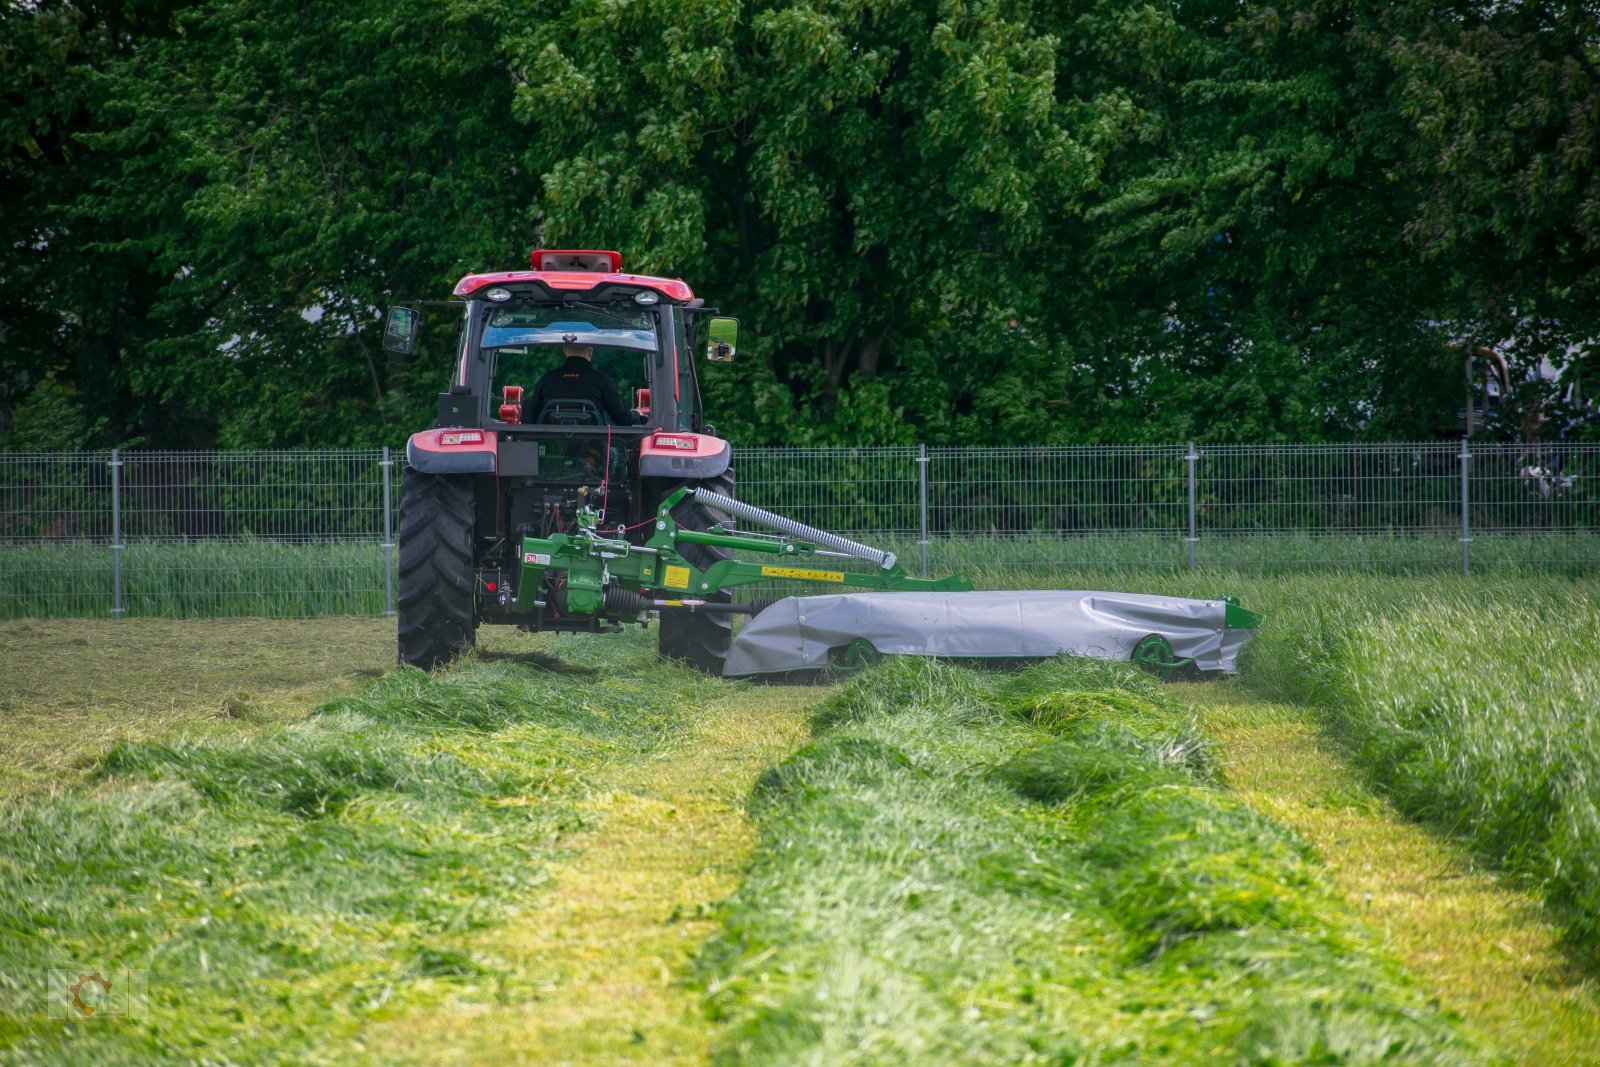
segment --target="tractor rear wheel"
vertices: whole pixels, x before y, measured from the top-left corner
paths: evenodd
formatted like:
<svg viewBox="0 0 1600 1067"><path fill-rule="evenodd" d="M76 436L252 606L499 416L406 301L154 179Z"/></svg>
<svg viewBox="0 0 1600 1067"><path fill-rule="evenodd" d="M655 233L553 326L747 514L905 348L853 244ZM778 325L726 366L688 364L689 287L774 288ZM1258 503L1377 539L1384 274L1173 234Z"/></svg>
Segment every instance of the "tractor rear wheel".
<svg viewBox="0 0 1600 1067"><path fill-rule="evenodd" d="M658 634L658 651L663 658L684 662L708 673L720 675L731 644L732 615L665 610L661 613ZM674 509L673 518L683 528L702 531L719 522L731 530L735 520L704 507L695 498L687 498ZM701 570L720 560L734 558L732 549L713 546L683 544L677 549L690 564ZM734 471L730 468L721 475L699 482L696 486L731 498L735 493ZM714 602L732 603L732 594L724 591L706 598Z"/></svg>
<svg viewBox="0 0 1600 1067"><path fill-rule="evenodd" d="M473 645L477 621L475 609L472 546L475 499L470 483L458 478L421 473L407 466L403 476L398 539L398 645L400 662L429 671Z"/></svg>

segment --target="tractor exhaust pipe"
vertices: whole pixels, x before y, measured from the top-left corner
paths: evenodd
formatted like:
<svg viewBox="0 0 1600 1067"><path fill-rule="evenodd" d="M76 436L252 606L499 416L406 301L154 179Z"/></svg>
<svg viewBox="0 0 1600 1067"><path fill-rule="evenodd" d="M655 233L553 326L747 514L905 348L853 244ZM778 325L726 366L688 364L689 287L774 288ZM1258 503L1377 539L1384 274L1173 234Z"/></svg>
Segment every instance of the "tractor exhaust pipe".
<svg viewBox="0 0 1600 1067"><path fill-rule="evenodd" d="M892 568L896 561L895 555L813 527L705 489L690 489L696 500L706 507L732 517L746 520L816 544L850 557L869 561L884 569Z"/></svg>

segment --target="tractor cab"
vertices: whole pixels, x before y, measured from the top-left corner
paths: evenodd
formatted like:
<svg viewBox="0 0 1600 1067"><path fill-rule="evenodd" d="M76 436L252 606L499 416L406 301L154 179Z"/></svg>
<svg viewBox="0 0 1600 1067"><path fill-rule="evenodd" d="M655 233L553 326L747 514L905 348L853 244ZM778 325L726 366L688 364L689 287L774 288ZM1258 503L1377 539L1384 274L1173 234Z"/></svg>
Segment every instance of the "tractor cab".
<svg viewBox="0 0 1600 1067"><path fill-rule="evenodd" d="M459 280L449 305L459 309L456 361L450 388L439 396L436 427L490 430L497 445L536 434L545 439L607 431L613 442L643 440L653 431L699 434L705 431L700 410L697 353L716 363L734 358L738 320L717 316L682 280L622 273L619 253L593 250L537 250L532 255L533 270L469 275ZM536 392L541 379L562 367L573 350L588 352L593 373L615 387L619 401L610 411L592 387L564 395L558 387ZM415 348L421 317L416 307L392 307L384 336L384 348L405 355Z"/></svg>
<svg viewBox="0 0 1600 1067"><path fill-rule="evenodd" d="M528 270L466 275L456 284L452 300L423 303L451 309L458 315L451 383L439 396L434 428L413 435L407 446L407 478L420 487L425 476L448 479L452 491L470 491L471 542L461 550L472 560L476 617L545 629L594 628L596 619L566 619L553 588L516 604L515 550L524 538L575 532L577 516L585 508L599 509L607 535L642 540L658 502L688 483L731 487L730 449L701 418L698 357L717 362L734 358L737 320L717 316L682 280L624 273L618 252L592 250L537 250ZM423 313L418 305L391 308L384 332L384 349L407 356L416 348Z"/></svg>

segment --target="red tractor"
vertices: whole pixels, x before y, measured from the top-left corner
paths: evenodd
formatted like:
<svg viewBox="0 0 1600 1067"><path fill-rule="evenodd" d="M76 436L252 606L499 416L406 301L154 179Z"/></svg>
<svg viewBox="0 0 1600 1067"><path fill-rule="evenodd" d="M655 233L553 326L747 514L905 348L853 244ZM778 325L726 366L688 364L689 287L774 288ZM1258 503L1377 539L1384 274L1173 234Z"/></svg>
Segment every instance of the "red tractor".
<svg viewBox="0 0 1600 1067"><path fill-rule="evenodd" d="M540 590L519 590L522 541L573 532L579 511L600 515L601 529L610 537L639 545L654 533L657 506L684 486L733 497L731 450L701 414L697 358L726 363L736 356L737 321L706 307L682 280L624 274L618 252L538 250L528 271L467 275L456 285L450 305L459 308L455 370L447 391L439 395L435 428L412 435L407 447L399 530L398 644L400 661L429 670L473 644L479 623L511 624L530 631L609 632L644 617L635 598L618 596L594 613L567 612L564 575L545 572ZM662 655L720 672L731 638L730 614L687 610L661 613L658 642ZM562 396L560 375L546 379L573 351L589 352L592 370L614 382L628 409L620 419L590 395ZM394 307L386 322L384 348L404 355L414 351L422 315L414 307ZM670 513L680 524L699 529L730 520L704 512L690 492ZM683 556L699 568L732 555L725 547L684 544Z"/></svg>

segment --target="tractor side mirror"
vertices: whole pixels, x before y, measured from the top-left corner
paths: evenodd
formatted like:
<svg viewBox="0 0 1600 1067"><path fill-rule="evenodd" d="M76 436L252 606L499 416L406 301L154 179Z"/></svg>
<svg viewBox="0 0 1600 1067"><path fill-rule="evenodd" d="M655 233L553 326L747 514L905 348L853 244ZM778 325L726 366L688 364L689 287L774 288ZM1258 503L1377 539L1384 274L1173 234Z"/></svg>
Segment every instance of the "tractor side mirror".
<svg viewBox="0 0 1600 1067"><path fill-rule="evenodd" d="M731 362L735 359L738 324L738 319L730 317L714 317L710 319L708 331L709 339L706 356L709 361L718 362Z"/></svg>
<svg viewBox="0 0 1600 1067"><path fill-rule="evenodd" d="M384 331L383 348L387 351L402 355L409 355L414 351L420 326L420 313L414 309L397 306L389 309Z"/></svg>

